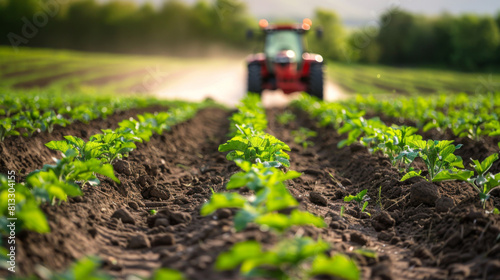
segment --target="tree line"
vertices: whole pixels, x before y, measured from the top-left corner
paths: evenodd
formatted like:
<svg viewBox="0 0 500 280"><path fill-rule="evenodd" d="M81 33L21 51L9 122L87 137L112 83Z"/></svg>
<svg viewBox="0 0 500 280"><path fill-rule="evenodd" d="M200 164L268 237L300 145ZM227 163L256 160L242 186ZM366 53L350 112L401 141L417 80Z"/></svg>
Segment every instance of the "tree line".
<svg viewBox="0 0 500 280"><path fill-rule="evenodd" d="M254 19L250 17L245 4L237 0L217 0L212 2L200 1L192 5L174 0L165 2L160 8L149 4L139 5L126 1L114 1L103 3L93 0L0 0L0 44L5 45L62 48L90 51L167 54L189 51L201 51L212 44L223 44L238 48L245 47L245 31L251 26L255 25Z"/></svg>
<svg viewBox="0 0 500 280"><path fill-rule="evenodd" d="M212 45L223 45L248 51L256 48L257 44L245 40L246 29L257 29L257 19L251 16L242 0L201 0L191 5L179 0L165 1L161 7L155 7L150 4L139 5L125 1L114 1L101 3L96 0L0 0L0 45L63 48L80 50L148 54L178 54L183 52L200 53ZM444 14L432 17L413 14L397 9L391 9L382 14L374 24L348 32L337 14L333 11L317 9L313 19L313 29L319 26L323 29L323 39L316 38L314 32L307 34L308 50L322 54L327 59L338 61L387 64L394 65L419 65L460 68L466 70L476 70L494 68L500 65L500 13L495 16L466 14L458 15Z"/></svg>
<svg viewBox="0 0 500 280"><path fill-rule="evenodd" d="M455 16L445 13L435 17L430 17L412 14L398 9L391 9L381 16L376 26L361 28L350 34L347 39L349 48L347 59L369 63L378 63L394 65L421 65L445 67L452 67L465 70L497 69L500 64L500 11L495 17L487 15L464 14Z"/></svg>

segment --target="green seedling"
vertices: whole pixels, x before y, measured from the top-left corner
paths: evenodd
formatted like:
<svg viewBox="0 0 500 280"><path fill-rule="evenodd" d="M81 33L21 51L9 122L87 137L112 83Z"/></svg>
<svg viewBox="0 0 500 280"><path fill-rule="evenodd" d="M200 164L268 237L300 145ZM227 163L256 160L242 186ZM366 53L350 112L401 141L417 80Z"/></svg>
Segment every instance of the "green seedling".
<svg viewBox="0 0 500 280"><path fill-rule="evenodd" d="M135 142L142 142L142 139L133 135L132 133L126 133L114 131L107 129L109 130L101 130L104 132L101 134L97 134L91 137L90 141L98 144L102 152L100 155L101 158L104 162L112 164L116 159L121 159L128 156L128 154L136 148Z"/></svg>
<svg viewBox="0 0 500 280"><path fill-rule="evenodd" d="M149 214L154 215L156 215L158 211L155 209L151 209L150 211L149 209Z"/></svg>
<svg viewBox="0 0 500 280"><path fill-rule="evenodd" d="M347 257L339 254L332 257L327 257L324 253L329 247L328 243L321 240L317 242L308 237L297 237L292 239L284 239L274 247L268 250L263 250L262 245L256 241L247 241L235 244L229 252L222 253L217 259L215 267L219 270L231 270L240 267L240 273L244 276L253 277L280 279L307 279L319 275L328 275L350 280L359 279L360 273L355 264Z"/></svg>
<svg viewBox="0 0 500 280"><path fill-rule="evenodd" d="M72 122L71 121L66 119L61 115L56 113L52 110L49 111L44 113L37 121L41 130L42 131L46 131L50 133L52 133L54 126L57 125L64 127L68 124Z"/></svg>
<svg viewBox="0 0 500 280"><path fill-rule="evenodd" d="M47 201L52 201L56 198L60 200L66 201L68 196L78 196L83 194L76 182L80 182L83 187L87 182L94 186L100 183L95 174L100 174L110 178L119 184L119 181L114 174L113 167L109 164L102 164L98 159L91 159L87 161L83 161L75 160L77 154L73 149L67 150L62 159L56 161L56 165L46 165L41 169L30 173L26 179L27 185L32 188L36 188L45 190L47 195Z"/></svg>
<svg viewBox="0 0 500 280"><path fill-rule="evenodd" d="M6 118L1 120L0 121L0 141L2 141L7 137L20 135L20 134L16 129L16 127L12 119L10 118Z"/></svg>
<svg viewBox="0 0 500 280"><path fill-rule="evenodd" d="M358 206L361 210L361 212L364 212L371 216L371 214L367 212L365 212L367 205L368 207L368 202L369 198L367 195L367 189L363 190L354 196L353 195L349 195L343 198L345 202L350 202L354 200L358 205Z"/></svg>
<svg viewBox="0 0 500 280"><path fill-rule="evenodd" d="M467 180L478 192L482 203L484 209L485 207L486 201L490 198L490 194L493 189L500 187L500 173L492 174L487 171L492 167L493 163L499 159L498 153L496 153L491 155L481 162L477 160L472 160L473 164L470 165L474 168L476 174L475 177L471 177Z"/></svg>
<svg viewBox="0 0 500 280"><path fill-rule="evenodd" d="M286 125L291 122L295 120L296 118L296 116L292 113L288 111L283 112L283 113L276 116L277 121L282 125Z"/></svg>
<svg viewBox="0 0 500 280"><path fill-rule="evenodd" d="M236 136L226 142L226 143L219 146L219 152L229 152L226 156L228 160L233 160L240 159L254 163L262 163L266 166L279 167L281 166L290 167L289 155L283 151L290 151L289 146L271 135L257 132L250 128L244 128L237 125L241 135Z"/></svg>
<svg viewBox="0 0 500 280"><path fill-rule="evenodd" d="M234 218L235 228L242 231L249 223L255 223L277 231L282 232L294 225L310 225L318 227L325 227L323 219L306 212L294 210L288 215L277 213L277 211L289 208L295 207L299 204L288 191L284 183L285 181L299 177L300 173L293 171L285 173L278 169L273 167L266 167L262 164L253 165L246 161L238 160L237 163L243 171L233 175L227 185L227 189L234 189L246 186L251 190L255 192L255 197L250 199L237 193L214 193L209 201L202 206L201 215L208 215L221 208L234 208L239 209Z"/></svg>
<svg viewBox="0 0 500 280"><path fill-rule="evenodd" d="M304 127L300 127L299 130L295 130L291 132L292 137L294 138L294 142L299 145L303 145L302 146L305 151L309 146L313 146L314 142L308 140L309 138L317 136L317 132L308 129Z"/></svg>
<svg viewBox="0 0 500 280"><path fill-rule="evenodd" d="M457 168L464 168L461 157L454 155L455 150L460 148L463 145L452 145L453 141L443 140L442 141L432 140L425 141L421 140L415 140L410 143L411 147L418 150L419 156L423 160L427 167L428 173L428 178L421 176L421 172L411 171L405 174L401 180L401 182L413 177L421 177L432 182L438 182L448 180L461 180L465 181L473 175L472 171L463 170Z"/></svg>
<svg viewBox="0 0 500 280"><path fill-rule="evenodd" d="M9 222L8 218L12 218L15 213L16 221L16 230L25 229L40 233L46 233L51 231L44 212L39 207L39 201L43 199L45 190L37 188L31 191L25 184L18 184L8 180L7 176L0 174L0 233L7 235L11 231L7 226ZM8 190L13 188L15 191L15 211L13 212L9 205L10 192Z"/></svg>
<svg viewBox="0 0 500 280"><path fill-rule="evenodd" d="M82 139L74 136L64 136L65 140L54 141L44 144L50 149L59 151L64 154L68 151L71 150L77 154L76 159L80 161L84 161L92 159L98 159L100 160L104 153L103 148L103 144L101 143L90 141L86 142Z"/></svg>
<svg viewBox="0 0 500 280"><path fill-rule="evenodd" d="M458 117L454 122L453 133L459 137L468 137L477 141L479 141L481 136L487 135L499 129L493 125L493 123L489 123L495 120L496 116L490 114L486 114L476 115L471 113L467 113L465 117Z"/></svg>

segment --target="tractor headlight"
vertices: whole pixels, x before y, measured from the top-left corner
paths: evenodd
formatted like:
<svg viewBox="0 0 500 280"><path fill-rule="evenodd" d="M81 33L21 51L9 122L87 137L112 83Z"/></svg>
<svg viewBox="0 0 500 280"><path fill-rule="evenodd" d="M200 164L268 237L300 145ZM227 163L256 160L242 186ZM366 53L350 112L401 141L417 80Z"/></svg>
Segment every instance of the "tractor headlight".
<svg viewBox="0 0 500 280"><path fill-rule="evenodd" d="M291 63L296 61L296 55L294 51L290 50L284 50L286 51L282 51L277 54L274 60L275 63L284 64L286 64Z"/></svg>

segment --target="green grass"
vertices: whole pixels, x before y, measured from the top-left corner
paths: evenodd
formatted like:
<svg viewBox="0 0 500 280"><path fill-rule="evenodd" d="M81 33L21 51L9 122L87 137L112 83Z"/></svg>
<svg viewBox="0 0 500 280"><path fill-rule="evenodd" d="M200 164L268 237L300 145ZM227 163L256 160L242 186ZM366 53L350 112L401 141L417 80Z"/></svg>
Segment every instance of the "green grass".
<svg viewBox="0 0 500 280"><path fill-rule="evenodd" d="M0 46L0 87L13 87L21 85L42 79L50 79L49 87L68 88L89 87L112 91L124 92L135 87L140 86L146 81L156 81L152 73L158 70L163 74L162 78L169 79L168 75L198 67L208 66L223 63L225 59L189 58L158 56L143 56L100 53L89 53L73 51L44 49L20 48L17 53L11 47ZM97 83L93 80L104 77L111 77ZM126 75L132 72L138 72L133 75ZM115 77L122 75L124 77Z"/></svg>
<svg viewBox="0 0 500 280"><path fill-rule="evenodd" d="M344 64L336 63L330 63L328 66L328 74L331 79L338 84L346 91L351 93L370 94L390 93L407 94L452 93L462 92L471 93L485 93L488 91L500 90L500 73L467 73L450 70L441 70L425 68L405 68L375 65Z"/></svg>

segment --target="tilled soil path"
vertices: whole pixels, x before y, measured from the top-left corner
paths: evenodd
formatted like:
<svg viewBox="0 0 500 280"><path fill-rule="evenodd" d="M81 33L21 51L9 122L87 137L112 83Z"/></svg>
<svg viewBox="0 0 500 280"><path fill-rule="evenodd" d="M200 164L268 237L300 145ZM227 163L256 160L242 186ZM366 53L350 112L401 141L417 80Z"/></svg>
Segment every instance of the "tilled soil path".
<svg viewBox="0 0 500 280"><path fill-rule="evenodd" d="M190 279L241 279L236 271L220 272L213 269L218 254L229 249L234 243L245 240L257 240L268 246L277 242L278 236L251 226L240 233L233 230L234 211L222 210L204 218L199 215L200 206L210 198L211 191L224 191L229 177L240 169L216 149L227 139L229 112L218 109L204 109L188 122L178 125L170 132L152 137L150 142L141 145L126 159L113 164L121 185L105 179L99 188L84 187L84 196L71 199L61 205L44 207L52 232L45 235L23 232L18 235L18 270L23 275L36 273L36 263L52 269L62 270L75 260L87 255L96 255L104 260L103 269L116 278L124 278L129 275L149 276L155 268L166 267L180 270ZM283 109L268 109L269 132L291 146L291 169L303 172L302 176L289 183L290 192L300 201L300 208L324 217L329 227L322 229L307 227L293 228L289 234L320 237L332 245L331 252L343 252L355 259L362 270L363 279L500 279L500 247L495 240L500 233L500 217L484 214L472 187L464 183L450 183L432 184L416 179L401 183L399 174L384 157L370 154L364 147L355 145L337 150L337 143L344 138L329 128L318 128L304 113L296 112L298 120L284 126L275 123L275 117ZM306 150L294 143L290 132L302 126L316 130L319 136L313 139L314 145ZM343 196L356 193L366 188L371 198L368 210L372 217L360 211L355 205L343 202ZM28 171L40 168L50 158L50 154L35 154L27 158L43 158L29 160L21 167ZM13 142L0 150L1 156L12 155L29 153L24 145L18 148ZM104 124L95 123L92 127L84 127L79 135L87 137ZM374 250L377 254L376 258L367 257L355 252L359 248ZM60 132L72 134L75 129L71 126ZM343 217L339 216L341 205L347 206ZM159 210L155 216L149 213L150 209ZM499 200L491 200L498 208ZM243 188L241 194L249 194Z"/></svg>

